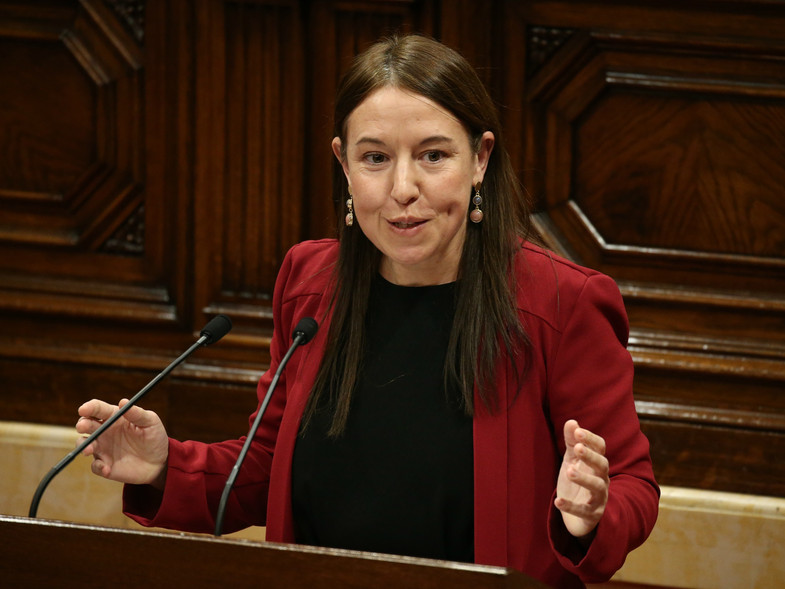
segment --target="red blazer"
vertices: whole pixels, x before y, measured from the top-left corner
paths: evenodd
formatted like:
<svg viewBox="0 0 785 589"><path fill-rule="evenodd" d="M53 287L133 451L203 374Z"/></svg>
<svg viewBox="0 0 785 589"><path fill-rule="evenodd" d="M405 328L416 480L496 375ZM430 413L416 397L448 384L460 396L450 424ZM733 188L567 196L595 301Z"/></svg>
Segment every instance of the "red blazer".
<svg viewBox="0 0 785 589"><path fill-rule="evenodd" d="M603 582L623 564L626 554L645 540L656 522L659 492L653 474L648 441L641 432L632 396L633 367L626 345L629 325L619 290L611 278L572 263L526 243L516 259L518 313L531 340L533 352L526 381L519 391L513 374L501 363L496 382L504 412L491 415L480 409L474 420L475 515L475 559L477 563L513 567L554 587L581 587L583 582ZM301 243L289 251L278 275L273 301L275 331L271 345L271 366L259 381L258 395L261 402L279 362L289 348L293 326L304 316L312 316L321 326L313 340L295 352L282 375L258 433L239 474L225 514L224 531L229 532L252 525L266 525L268 541L294 542L291 496L291 463L299 423L324 350L329 321L327 290L339 247L334 239ZM226 479L243 443L242 439L213 444L171 441L166 486L162 498L141 487L126 486L124 511L141 524L210 533L214 528L214 516ZM552 502L564 447L562 427L570 418L606 439L611 481L608 504L588 552L583 553L565 529Z"/></svg>

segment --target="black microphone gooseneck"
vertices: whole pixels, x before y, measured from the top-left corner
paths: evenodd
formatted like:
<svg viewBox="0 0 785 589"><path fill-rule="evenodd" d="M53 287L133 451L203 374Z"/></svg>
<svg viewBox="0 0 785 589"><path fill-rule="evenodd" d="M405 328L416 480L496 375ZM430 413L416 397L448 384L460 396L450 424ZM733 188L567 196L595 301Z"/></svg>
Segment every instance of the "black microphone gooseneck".
<svg viewBox="0 0 785 589"><path fill-rule="evenodd" d="M108 419L94 432L50 470L40 483L34 495L29 512L29 517L35 518L40 500L46 488L54 477L65 468L68 464L141 399L145 394L202 345L208 345L218 341L231 330L232 326L231 320L225 315L217 315L210 320L201 331L199 339L185 352L170 364L122 407Z"/></svg>
<svg viewBox="0 0 785 589"><path fill-rule="evenodd" d="M309 342L313 337L318 329L318 324L312 317L304 317L299 321L292 334L293 343L281 361L275 373L242 448L226 482L217 511L214 535L217 537L222 535L223 522L228 499L230 493L246 455L262 419L282 372L296 348Z"/></svg>

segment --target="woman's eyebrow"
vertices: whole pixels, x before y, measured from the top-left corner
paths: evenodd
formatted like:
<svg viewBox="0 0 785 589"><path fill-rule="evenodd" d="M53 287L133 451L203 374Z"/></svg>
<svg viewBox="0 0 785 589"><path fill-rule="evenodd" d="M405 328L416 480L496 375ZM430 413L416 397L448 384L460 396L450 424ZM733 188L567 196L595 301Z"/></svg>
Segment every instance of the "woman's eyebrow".
<svg viewBox="0 0 785 589"><path fill-rule="evenodd" d="M453 144L454 140L450 137L442 135L436 135L425 138L421 141L419 145L422 146L435 143L446 143Z"/></svg>
<svg viewBox="0 0 785 589"><path fill-rule="evenodd" d="M360 137L355 143L355 145L368 144L378 145L382 146L386 144L380 139L372 137Z"/></svg>
<svg viewBox="0 0 785 589"><path fill-rule="evenodd" d="M419 142L418 146L422 147L422 146L434 143L454 143L454 140L450 137L442 135L434 135L425 138ZM382 146L387 144L383 140L373 137L360 137L355 143L355 145L368 144Z"/></svg>

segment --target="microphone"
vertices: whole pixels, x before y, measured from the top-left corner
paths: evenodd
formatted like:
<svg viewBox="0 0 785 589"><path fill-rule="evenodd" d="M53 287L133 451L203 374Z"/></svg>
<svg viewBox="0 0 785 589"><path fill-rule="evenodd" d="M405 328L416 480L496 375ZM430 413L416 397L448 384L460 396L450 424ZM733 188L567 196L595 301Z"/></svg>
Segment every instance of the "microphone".
<svg viewBox="0 0 785 589"><path fill-rule="evenodd" d="M260 424L266 409L282 372L296 348L309 342L318 331L318 324L312 317L304 317L297 324L292 334L293 343L279 364L254 421L250 429L245 442L231 471L226 483L220 500L216 517L214 536L218 537L222 535L223 522L229 495L253 439Z"/></svg>
<svg viewBox="0 0 785 589"><path fill-rule="evenodd" d="M205 326L200 333L200 339L195 342L199 345L209 345L218 341L228 333L232 328L231 320L226 315L220 314L211 319Z"/></svg>
<svg viewBox="0 0 785 589"><path fill-rule="evenodd" d="M54 477L66 467L77 456L132 407L151 389L197 349L203 345L209 345L218 341L231 330L232 326L231 320L225 315L217 315L210 320L201 331L198 340L185 352L170 364L122 407L108 419L94 432L50 470L40 483L34 495L29 511L29 517L35 518L41 498L46 488Z"/></svg>

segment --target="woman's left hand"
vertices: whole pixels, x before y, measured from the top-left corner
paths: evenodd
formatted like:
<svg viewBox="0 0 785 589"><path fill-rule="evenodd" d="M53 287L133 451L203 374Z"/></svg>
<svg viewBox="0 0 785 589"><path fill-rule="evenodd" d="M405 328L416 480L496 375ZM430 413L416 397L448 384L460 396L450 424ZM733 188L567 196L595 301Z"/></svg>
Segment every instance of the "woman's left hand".
<svg viewBox="0 0 785 589"><path fill-rule="evenodd" d="M603 438L579 426L576 420L568 420L564 426L564 434L566 450L558 477L555 505L560 511L567 530L575 537L589 539L604 513L608 498L609 484L609 465L605 454L606 446Z"/></svg>

